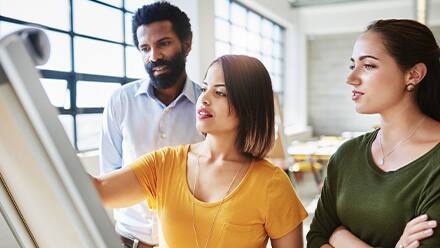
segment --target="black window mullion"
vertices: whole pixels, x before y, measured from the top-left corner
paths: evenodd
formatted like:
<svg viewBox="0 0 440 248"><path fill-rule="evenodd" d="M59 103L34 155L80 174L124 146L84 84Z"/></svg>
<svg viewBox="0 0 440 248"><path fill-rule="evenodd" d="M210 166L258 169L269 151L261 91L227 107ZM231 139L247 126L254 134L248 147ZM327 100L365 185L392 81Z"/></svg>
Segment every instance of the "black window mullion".
<svg viewBox="0 0 440 248"><path fill-rule="evenodd" d="M126 71L127 65L127 55L126 51L127 45L126 39L127 39L126 34L126 30L125 11L125 0L122 0L122 23L123 41L123 70L124 82L121 84L126 84L127 82L127 69Z"/></svg>
<svg viewBox="0 0 440 248"><path fill-rule="evenodd" d="M76 114L77 109L76 108L76 84L75 63L74 35L75 37L74 28L74 13L73 0L69 0L70 9L69 13L70 17L70 33L69 31L70 39L70 44L71 50L70 48L71 60L71 74L68 78L68 86L70 94L70 113L73 118L73 143L76 150L78 150L78 130Z"/></svg>

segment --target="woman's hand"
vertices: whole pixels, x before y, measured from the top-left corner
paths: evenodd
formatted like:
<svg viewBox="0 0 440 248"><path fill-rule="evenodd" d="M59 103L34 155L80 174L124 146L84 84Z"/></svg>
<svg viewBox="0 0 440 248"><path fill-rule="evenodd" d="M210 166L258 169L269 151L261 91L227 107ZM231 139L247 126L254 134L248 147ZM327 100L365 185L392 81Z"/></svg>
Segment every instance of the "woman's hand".
<svg viewBox="0 0 440 248"><path fill-rule="evenodd" d="M401 237L396 245L396 248L414 248L419 247L420 241L429 237L433 234L434 230L433 229L437 226L437 222L434 220L428 220L428 216L425 214L415 218L408 222Z"/></svg>

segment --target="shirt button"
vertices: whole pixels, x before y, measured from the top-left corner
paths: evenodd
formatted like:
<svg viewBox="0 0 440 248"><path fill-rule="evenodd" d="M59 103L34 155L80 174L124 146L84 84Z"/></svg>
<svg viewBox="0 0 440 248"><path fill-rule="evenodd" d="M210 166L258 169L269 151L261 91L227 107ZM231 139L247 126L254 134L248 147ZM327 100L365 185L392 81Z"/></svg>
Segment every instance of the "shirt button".
<svg viewBox="0 0 440 248"><path fill-rule="evenodd" d="M163 140L164 139L166 138L166 134L165 133L161 133L160 136Z"/></svg>

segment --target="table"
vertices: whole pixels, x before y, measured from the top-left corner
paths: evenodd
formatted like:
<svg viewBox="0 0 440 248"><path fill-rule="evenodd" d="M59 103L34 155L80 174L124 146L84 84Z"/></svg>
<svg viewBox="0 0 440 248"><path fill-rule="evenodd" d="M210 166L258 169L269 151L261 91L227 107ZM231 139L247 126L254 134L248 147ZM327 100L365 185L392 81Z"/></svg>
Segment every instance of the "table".
<svg viewBox="0 0 440 248"><path fill-rule="evenodd" d="M312 172L314 176L316 182L319 186L322 182L323 174L324 169L333 153L335 153L338 148L342 144L348 139L338 136L322 136L318 139L312 140L304 142L295 141L288 147L287 151L289 155L293 158L294 162L289 170L295 173L308 172Z"/></svg>

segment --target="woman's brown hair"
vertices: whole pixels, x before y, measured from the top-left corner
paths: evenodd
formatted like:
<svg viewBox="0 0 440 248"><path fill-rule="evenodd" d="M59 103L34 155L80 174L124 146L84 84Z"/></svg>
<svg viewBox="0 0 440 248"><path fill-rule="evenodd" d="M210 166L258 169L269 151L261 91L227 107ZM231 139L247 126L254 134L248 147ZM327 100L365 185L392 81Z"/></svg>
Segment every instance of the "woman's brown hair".
<svg viewBox="0 0 440 248"><path fill-rule="evenodd" d="M255 159L261 159L265 157L272 147L275 139L274 122L274 101L271 80L268 72L262 63L258 59L243 55L224 55L213 61L210 66L216 63L220 64L223 70L226 88L228 93L228 100L230 105L234 110L237 115L239 122L238 132L236 140L237 147L241 153L247 157Z"/></svg>

